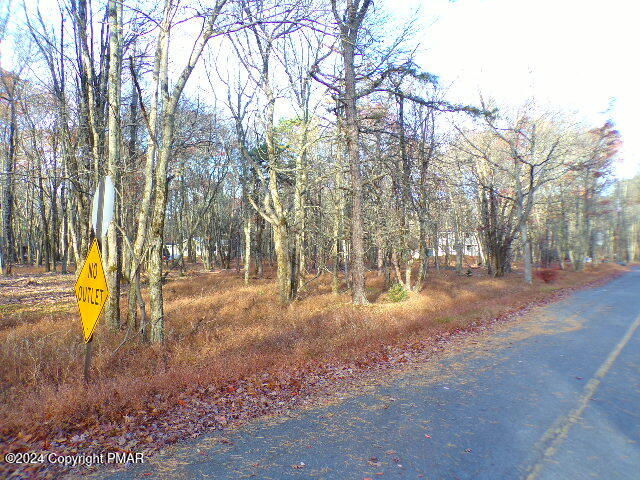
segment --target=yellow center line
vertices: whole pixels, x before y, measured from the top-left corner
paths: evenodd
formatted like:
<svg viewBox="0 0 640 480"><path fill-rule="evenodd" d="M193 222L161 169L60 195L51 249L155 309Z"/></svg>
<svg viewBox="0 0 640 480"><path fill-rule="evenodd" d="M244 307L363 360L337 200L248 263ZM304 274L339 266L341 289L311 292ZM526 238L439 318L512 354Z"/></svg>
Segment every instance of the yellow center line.
<svg viewBox="0 0 640 480"><path fill-rule="evenodd" d="M565 416L560 418L545 434L541 439L540 444L549 444L542 455L538 462L532 466L526 480L535 480L541 472L545 461L552 457L556 453L557 449L567 437L570 429L578 421L606 375L621 352L640 325L640 316L639 314L627 330L625 334L608 356L591 379L587 383L575 409Z"/></svg>

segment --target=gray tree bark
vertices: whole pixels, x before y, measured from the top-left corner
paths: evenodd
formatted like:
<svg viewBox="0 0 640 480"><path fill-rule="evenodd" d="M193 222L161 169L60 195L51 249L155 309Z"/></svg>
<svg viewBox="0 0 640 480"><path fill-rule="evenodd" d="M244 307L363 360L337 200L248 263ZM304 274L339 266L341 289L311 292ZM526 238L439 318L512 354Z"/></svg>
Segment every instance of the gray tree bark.
<svg viewBox="0 0 640 480"><path fill-rule="evenodd" d="M345 117L344 122L351 183L352 206L351 211L351 255L352 295L353 303L357 305L368 304L365 291L364 238L363 213L363 190L359 146L359 124L357 108L357 86L355 61L358 36L368 9L372 3L372 0L355 1L347 0L344 15L337 12L336 0L331 0L333 13L340 30L340 44L344 70L344 88L342 100L345 106Z"/></svg>
<svg viewBox="0 0 640 480"><path fill-rule="evenodd" d="M122 1L109 0L108 6L109 34L109 50L110 54L108 79L108 155L107 170L113 181L116 192L120 192L121 142L121 85L122 63ZM121 242L119 230L113 225L107 230L106 254L106 273L107 283L110 293L105 308L105 318L109 326L113 329L120 329L120 282L121 260ZM119 215L121 200L116 193L114 221L120 222Z"/></svg>

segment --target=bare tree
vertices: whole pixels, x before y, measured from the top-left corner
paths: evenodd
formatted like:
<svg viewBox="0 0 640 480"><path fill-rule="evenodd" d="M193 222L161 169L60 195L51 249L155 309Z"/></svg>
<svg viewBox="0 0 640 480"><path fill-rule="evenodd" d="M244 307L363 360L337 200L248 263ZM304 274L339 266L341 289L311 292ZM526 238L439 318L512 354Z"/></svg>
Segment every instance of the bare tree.
<svg viewBox="0 0 640 480"><path fill-rule="evenodd" d="M333 14L339 33L340 49L344 68L343 87L341 94L341 100L344 104L344 124L350 175L352 200L351 215L351 235L353 290L353 303L357 305L363 305L368 303L365 290L365 272L364 257L365 253L363 215L363 190L359 146L359 124L357 106L356 52L359 44L359 37L366 16L369 9L373 4L372 0L347 0L343 12L338 11L337 0L330 0Z"/></svg>
<svg viewBox="0 0 640 480"><path fill-rule="evenodd" d="M2 216L0 224L0 273L6 275L11 273L11 263L16 261L16 255L14 245L15 240L12 222L14 198L14 173L16 162L18 135L18 115L19 93L21 80L17 75L0 70L0 100L8 106L8 135L7 142L8 146L6 154L2 156L2 168L0 172L0 205L2 209Z"/></svg>
<svg viewBox="0 0 640 480"><path fill-rule="evenodd" d="M162 104L159 121L159 129L153 141L158 144L158 158L155 170L155 202L151 214L149 242L151 247L148 264L151 307L151 319L150 338L152 342L162 341L164 337L164 311L162 291L162 259L164 226L167 201L168 175L167 177L169 160L172 152L176 110L185 86L211 37L218 32L218 21L228 0L217 0L214 5L198 16L202 23L200 30L194 42L186 64L170 90L168 76L169 41L176 11L178 5L171 0L165 0L163 19L159 27L158 50L159 63L156 89L160 92Z"/></svg>

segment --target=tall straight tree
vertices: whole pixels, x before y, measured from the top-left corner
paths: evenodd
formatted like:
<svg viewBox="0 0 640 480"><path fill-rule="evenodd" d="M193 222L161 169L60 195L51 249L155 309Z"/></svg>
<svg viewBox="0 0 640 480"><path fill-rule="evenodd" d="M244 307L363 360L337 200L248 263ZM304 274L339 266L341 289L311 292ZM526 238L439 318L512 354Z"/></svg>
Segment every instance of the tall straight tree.
<svg viewBox="0 0 640 480"><path fill-rule="evenodd" d="M9 132L7 141L8 145L6 154L2 156L2 169L0 173L0 204L2 208L2 214L0 236L0 273L6 275L10 274L10 263L15 260L14 241L14 235L12 223L14 198L13 199L14 185L13 172L15 168L18 130L17 115L18 103L18 86L19 80L17 75L0 70L0 101L8 103L8 116Z"/></svg>
<svg viewBox="0 0 640 480"><path fill-rule="evenodd" d="M359 124L357 108L356 72L355 61L358 39L367 11L372 4L372 0L347 0L343 13L338 11L337 0L331 0L331 7L339 33L340 48L344 70L343 87L341 98L344 105L344 126L351 181L352 200L351 219L351 225L353 296L353 304L362 305L368 303L365 293L365 272L364 257L365 251L363 217L363 184L360 163L359 140Z"/></svg>
<svg viewBox="0 0 640 480"><path fill-rule="evenodd" d="M0 237L0 274L9 274L8 259L12 243L11 237L12 235L10 219L11 219L12 197L11 181L12 177L10 170L12 163L11 155L3 156L2 169L0 172L0 205L2 209L2 213ZM7 4L0 13L0 42L5 38L6 28L10 13L10 3ZM14 112L14 106L10 100L11 96L3 94L0 99L9 102L11 112ZM0 69L0 74L5 84L5 77L4 72ZM9 92L5 85L5 94ZM12 119L14 114L10 113Z"/></svg>
<svg viewBox="0 0 640 480"><path fill-rule="evenodd" d="M114 182L117 191L119 191L120 179L121 149L121 84L122 62L122 3L117 0L109 0L108 7L109 31L109 61L108 84L108 162L107 169ZM105 309L105 317L111 328L118 328L120 324L120 310L119 306L120 294L120 277L121 263L119 235L116 228L112 226L107 232L106 265L107 282L111 294L108 299ZM119 210L120 199L116 198L116 211Z"/></svg>

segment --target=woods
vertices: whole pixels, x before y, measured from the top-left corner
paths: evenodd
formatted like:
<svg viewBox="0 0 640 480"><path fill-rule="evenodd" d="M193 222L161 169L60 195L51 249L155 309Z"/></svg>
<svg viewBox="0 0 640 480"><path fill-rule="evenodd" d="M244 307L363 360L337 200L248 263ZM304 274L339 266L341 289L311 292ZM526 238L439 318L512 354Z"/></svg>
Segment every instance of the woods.
<svg viewBox="0 0 640 480"><path fill-rule="evenodd" d="M151 455L181 440L224 433L260 416L292 412L335 395L341 399L405 371L433 384L458 411L471 399L504 390L506 405L529 423L529 410L551 411L540 395L557 396L557 382L580 397L609 350L632 336L624 330L637 314L632 300L640 252L640 176L625 111L636 111L630 102L614 104L623 74L594 86L572 70L582 65L612 73L623 48L604 35L604 22L565 42L583 8L599 19L609 6L560 6L521 2L539 22L526 22L512 2L447 2L347 0L0 0L0 460L8 453L42 451L68 455L129 451ZM46 478L90 472L90 466L0 462L0 477ZM340 470L336 478L366 478L383 473L382 446L337 463L365 468ZM443 446L447 459L456 455L430 418L406 414L409 428L385 429L409 436L415 426L432 425L407 443ZM287 472L304 476L331 472L302 458L282 463ZM92 220L97 191L115 200L114 219L105 230L110 208ZM489 459L472 443L457 446L461 460ZM471 392L458 396L448 375L457 368ZM503 430L500 405L485 397L499 421L474 422ZM513 363L497 361L490 339L496 339ZM525 386L532 402L518 406L517 388ZM414 371L413 365L434 365L442 360L446 381L437 368ZM395 406L380 398L382 424ZM421 403L430 416L443 412L428 399ZM315 442L301 442L305 454L315 455ZM545 64L527 78L521 68ZM463 425L445 420L455 437ZM533 440L546 428L528 425ZM603 288L572 294L624 276ZM545 341L552 356L535 354ZM539 447L522 444L527 457ZM568 408L569 396L553 400ZM513 422L514 436L525 431Z"/></svg>
<svg viewBox="0 0 640 480"><path fill-rule="evenodd" d="M531 284L536 268L584 269L587 264L637 261L640 254L640 179L618 180L612 173L621 139L613 124L591 125L525 98L516 109L479 97L476 106L449 101L436 76L412 57L410 26L394 35L386 31L379 9L369 0L298 0L293 2L217 0L208 4L164 0L160 3L68 0L47 11L27 3L11 14L20 18L15 67L0 70L0 200L1 204L0 267L5 276L17 265L39 265L47 271L73 272L89 247L91 196L99 179L108 173L117 185L116 217L104 240L103 252L111 296L104 315L110 328L156 344L165 338L164 282L169 269L183 274L201 263L207 271L235 269L248 285L275 268L279 301L285 305L304 297L307 286L323 275L331 275L333 293L348 290L354 305L368 304L366 273L375 270L388 288L395 285L407 292L429 291L429 271L451 268L462 275L479 266L498 278L515 269Z"/></svg>

